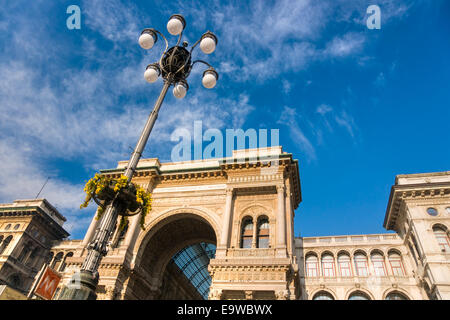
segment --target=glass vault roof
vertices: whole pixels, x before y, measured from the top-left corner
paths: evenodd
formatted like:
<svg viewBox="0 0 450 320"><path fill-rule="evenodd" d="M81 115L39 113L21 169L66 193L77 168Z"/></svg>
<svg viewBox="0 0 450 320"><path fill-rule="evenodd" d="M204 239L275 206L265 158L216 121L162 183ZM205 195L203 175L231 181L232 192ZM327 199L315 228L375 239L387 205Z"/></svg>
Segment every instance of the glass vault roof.
<svg viewBox="0 0 450 320"><path fill-rule="evenodd" d="M211 258L214 258L215 254L216 246L212 244L204 243L199 243L186 247L175 255L172 259L178 267L206 301L208 297L211 282L211 278L207 269Z"/></svg>

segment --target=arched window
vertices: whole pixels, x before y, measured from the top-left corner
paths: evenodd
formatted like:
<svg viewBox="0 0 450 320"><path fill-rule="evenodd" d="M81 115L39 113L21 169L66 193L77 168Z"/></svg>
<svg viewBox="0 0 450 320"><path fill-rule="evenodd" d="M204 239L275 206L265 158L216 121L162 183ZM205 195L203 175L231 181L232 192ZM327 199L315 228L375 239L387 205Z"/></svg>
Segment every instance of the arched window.
<svg viewBox="0 0 450 320"><path fill-rule="evenodd" d="M354 255L355 266L357 275L365 277L368 276L368 266L367 259L366 255L360 252L359 252Z"/></svg>
<svg viewBox="0 0 450 320"><path fill-rule="evenodd" d="M258 222L257 244L258 249L259 248L268 248L269 246L269 222L267 218L260 218Z"/></svg>
<svg viewBox="0 0 450 320"><path fill-rule="evenodd" d="M390 251L388 257L389 261L393 275L396 276L403 276L405 275L404 268L402 262L401 255L394 251Z"/></svg>
<svg viewBox="0 0 450 320"><path fill-rule="evenodd" d="M12 236L9 236L5 239L4 239L0 246L0 254L1 254L5 251L12 239Z"/></svg>
<svg viewBox="0 0 450 320"><path fill-rule="evenodd" d="M348 300L370 300L370 297L368 295L363 292L359 291L355 291L350 295Z"/></svg>
<svg viewBox="0 0 450 320"><path fill-rule="evenodd" d="M241 248L251 248L252 244L253 232L253 223L252 218L247 217L243 220L241 236Z"/></svg>
<svg viewBox="0 0 450 320"><path fill-rule="evenodd" d="M39 255L39 251L41 250L37 247L35 248L34 248L29 257L25 263L32 267L36 264L37 258Z"/></svg>
<svg viewBox="0 0 450 320"><path fill-rule="evenodd" d="M319 273L319 267L318 260L317 256L311 254L306 257L306 272L308 277L318 277Z"/></svg>
<svg viewBox="0 0 450 320"><path fill-rule="evenodd" d="M16 289L20 289L22 285L22 283L20 275L16 274L13 274L8 278L8 282L10 286Z"/></svg>
<svg viewBox="0 0 450 320"><path fill-rule="evenodd" d="M7 224L9 225L6 225L5 230L9 230L11 228L11 224Z"/></svg>
<svg viewBox="0 0 450 320"><path fill-rule="evenodd" d="M348 277L352 276L351 260L349 255L343 253L338 255L338 263L341 277Z"/></svg>
<svg viewBox="0 0 450 320"><path fill-rule="evenodd" d="M13 229L16 230L18 230L20 226L20 224L16 224Z"/></svg>
<svg viewBox="0 0 450 320"><path fill-rule="evenodd" d="M376 276L386 276L386 271L385 267L384 258L382 254L378 252L375 252L371 254L371 259L374 270Z"/></svg>
<svg viewBox="0 0 450 320"><path fill-rule="evenodd" d="M17 259L20 262L25 263L25 259L29 257L28 256L30 253L32 249L32 243L30 242L28 242L24 244L21 252Z"/></svg>
<svg viewBox="0 0 450 320"><path fill-rule="evenodd" d="M446 231L443 227L438 226L434 226L433 229L434 234L436 238L440 248L442 252L450 252L450 243L449 238Z"/></svg>
<svg viewBox="0 0 450 320"><path fill-rule="evenodd" d="M335 269L334 258L331 254L327 253L323 255L322 256L321 262L322 266L322 272L324 277L335 277Z"/></svg>
<svg viewBox="0 0 450 320"><path fill-rule="evenodd" d="M316 293L313 298L312 300L334 300L333 296L329 293L325 291L321 291L317 293Z"/></svg>
<svg viewBox="0 0 450 320"><path fill-rule="evenodd" d="M69 252L69 254L68 252L64 258L63 262L59 271L62 272L64 272L66 268L67 264L67 261L66 263L67 258L71 257L73 256L73 252Z"/></svg>
<svg viewBox="0 0 450 320"><path fill-rule="evenodd" d="M50 264L53 258L54 254L53 252L49 252L47 255L45 263Z"/></svg>
<svg viewBox="0 0 450 320"><path fill-rule="evenodd" d="M409 298L405 295L399 292L395 291L394 292L390 292L386 297L385 300L409 300Z"/></svg>
<svg viewBox="0 0 450 320"><path fill-rule="evenodd" d="M60 267L63 257L63 252L59 252L58 255L57 253L52 264L52 268L56 271L58 271L59 266Z"/></svg>

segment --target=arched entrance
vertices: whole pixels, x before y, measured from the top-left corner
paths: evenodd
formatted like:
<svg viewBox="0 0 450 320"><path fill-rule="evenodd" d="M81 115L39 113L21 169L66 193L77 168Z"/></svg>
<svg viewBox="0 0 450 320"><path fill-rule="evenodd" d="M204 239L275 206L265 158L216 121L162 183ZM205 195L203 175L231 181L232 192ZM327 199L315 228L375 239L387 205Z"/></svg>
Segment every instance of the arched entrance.
<svg viewBox="0 0 450 320"><path fill-rule="evenodd" d="M208 281L207 267L210 258L214 255L216 242L216 232L210 223L205 218L193 213L177 213L166 217L150 227L140 243L135 264L129 279L126 291L125 299L203 299L208 295L205 286Z"/></svg>

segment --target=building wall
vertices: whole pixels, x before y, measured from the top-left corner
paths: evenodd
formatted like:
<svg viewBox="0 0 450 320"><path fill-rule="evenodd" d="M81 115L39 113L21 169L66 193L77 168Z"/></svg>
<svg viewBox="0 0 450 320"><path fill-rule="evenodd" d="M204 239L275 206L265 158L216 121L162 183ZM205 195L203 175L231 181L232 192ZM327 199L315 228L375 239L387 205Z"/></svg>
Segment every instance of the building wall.
<svg viewBox="0 0 450 320"><path fill-rule="evenodd" d="M316 294L326 292L330 294L337 300L347 300L354 293L358 291L366 293L372 299L380 300L385 299L388 294L394 292L399 292L403 294L409 299L427 299L426 295L421 291L414 276L414 266L409 253L402 241L396 234L388 234L355 235L345 236L315 237L308 237L297 239L297 253L300 257L302 266L301 274L304 291L303 299L314 299ZM393 270L389 257L390 252L400 254L402 271L400 275ZM367 275L358 273L355 256L357 253L365 255L367 261L366 268ZM317 257L318 264L307 263L307 258L311 256ZM349 262L340 262L337 257L344 255L350 257ZM373 261L372 254L381 254L382 260ZM331 263L325 262L324 256L332 255ZM309 271L307 267L312 268L315 272ZM330 264L332 269L328 272ZM377 262L377 270L374 269Z"/></svg>
<svg viewBox="0 0 450 320"><path fill-rule="evenodd" d="M450 171L425 174L397 175L395 184L392 188L384 225L388 229L396 231L402 239L414 260L414 272L419 284L430 299L450 299L450 187ZM437 236L436 230L440 230L440 236Z"/></svg>
<svg viewBox="0 0 450 320"><path fill-rule="evenodd" d="M317 294L325 294L334 299L347 300L355 293L365 294L369 299L384 299L391 294L401 294L408 299L450 299L450 172L406 175L397 176L389 197L384 227L394 233L295 238L293 230L295 209L302 202L297 162L279 148L269 148L263 151L277 157L276 164L271 167L270 162L259 159L253 163L239 151L235 153L231 162L212 160L162 164L156 159L143 159L133 180L153 193L153 207L145 222L145 231L139 227L139 216L132 217L124 234L117 231L112 236L107 255L102 259L99 269L100 278L97 294L99 299L169 299L180 295L186 299L197 298L185 278L177 276L177 271L170 263L170 258L194 240L217 244L216 257L210 261L208 270L212 278L209 299L314 299ZM44 199L16 201L12 204L0 204L0 284L7 284L25 293L30 287L38 270L45 262L64 275L60 287L68 283L74 273L79 270L99 223L94 217L83 240L62 240L69 235L62 226L66 219ZM258 222L262 218L268 219L268 244L261 248L258 241ZM253 227L248 234L251 240L246 248L242 246L245 219L253 220ZM357 268L359 254L367 258L367 274L359 274ZM340 267L339 254L348 254L349 274L344 274ZM117 169L106 170L103 174L113 177L119 177L125 163L120 162ZM309 274L307 262L309 256L317 256L316 272ZM398 254L401 262L399 274L396 262L390 259L390 254ZM183 225L181 218L194 219ZM436 227L442 231L437 238ZM174 291L177 286L180 290L179 294Z"/></svg>
<svg viewBox="0 0 450 320"><path fill-rule="evenodd" d="M0 204L0 284L7 285L23 293L27 293L31 287L36 275L44 263L48 262L50 258L49 254L55 240L61 240L69 235L62 227L65 218L53 207L45 199L36 199L34 200L17 200L13 203L5 204ZM11 239L8 243L7 239Z"/></svg>
<svg viewBox="0 0 450 320"><path fill-rule="evenodd" d="M293 214L301 199L297 163L290 154L283 153L280 147L234 152L231 162L225 159L203 160L189 162L160 164L157 159L142 159L133 181L150 190L153 198L152 209L145 221L145 230L141 229L135 217L131 219L128 230L119 246L111 246L107 255L103 259L99 269L100 285L116 292L113 297L131 299L157 298L161 289L165 265L173 255L195 240L217 244L216 257L210 261L209 269L212 279L210 299L220 299L226 296L243 295L247 297L266 296L269 290L273 296L285 299L299 297L295 279L297 266L293 252ZM241 235L243 219L252 218L256 233L258 222L263 217L269 221L269 240L266 248L258 248L257 234L252 234L251 247L241 249ZM63 281L67 283L75 270L81 266L89 242L95 234L98 223L94 218L85 238L73 257L68 259L69 265ZM197 238L178 239L180 234L187 233L190 225L180 226L176 221L187 216L202 222L198 227ZM118 168L102 171L109 177L119 177L126 163L119 162ZM156 250L160 250L164 246L158 257L151 255ZM257 156L253 162L248 159L253 153ZM273 155L273 163L264 159ZM168 246L167 234L173 235ZM166 230L162 236L157 230ZM154 246L151 251L147 250L147 246Z"/></svg>

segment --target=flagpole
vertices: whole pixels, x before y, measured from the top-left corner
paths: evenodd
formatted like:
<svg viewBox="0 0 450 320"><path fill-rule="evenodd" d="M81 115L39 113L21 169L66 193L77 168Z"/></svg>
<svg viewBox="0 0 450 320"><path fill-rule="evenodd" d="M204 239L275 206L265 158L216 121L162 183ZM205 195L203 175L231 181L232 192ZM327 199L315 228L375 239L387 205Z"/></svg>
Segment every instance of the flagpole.
<svg viewBox="0 0 450 320"><path fill-rule="evenodd" d="M45 270L48 266L48 263L44 263L41 269L38 274L38 276L35 280L30 290L30 291L27 296L28 299L31 299L35 291L37 286L43 275Z"/></svg>

